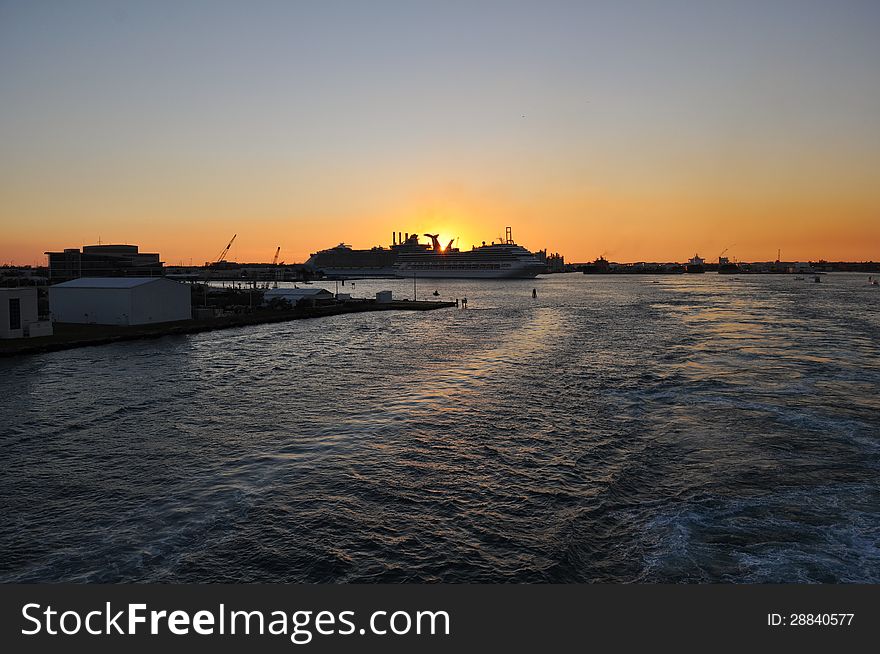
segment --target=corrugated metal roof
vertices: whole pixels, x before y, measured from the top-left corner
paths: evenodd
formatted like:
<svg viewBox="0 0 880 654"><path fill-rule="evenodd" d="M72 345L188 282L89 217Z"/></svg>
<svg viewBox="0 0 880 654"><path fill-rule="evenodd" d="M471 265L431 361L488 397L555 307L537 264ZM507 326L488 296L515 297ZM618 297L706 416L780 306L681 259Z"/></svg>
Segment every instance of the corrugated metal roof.
<svg viewBox="0 0 880 654"><path fill-rule="evenodd" d="M159 281L173 281L158 277L84 277L53 285L52 288L93 288L116 289L124 289L131 288Z"/></svg>
<svg viewBox="0 0 880 654"><path fill-rule="evenodd" d="M264 298L266 299L270 299L274 297L281 297L288 298L293 297L297 298L304 297L308 297L323 294L328 294L332 296L332 293L326 289L320 288L278 288L266 291Z"/></svg>

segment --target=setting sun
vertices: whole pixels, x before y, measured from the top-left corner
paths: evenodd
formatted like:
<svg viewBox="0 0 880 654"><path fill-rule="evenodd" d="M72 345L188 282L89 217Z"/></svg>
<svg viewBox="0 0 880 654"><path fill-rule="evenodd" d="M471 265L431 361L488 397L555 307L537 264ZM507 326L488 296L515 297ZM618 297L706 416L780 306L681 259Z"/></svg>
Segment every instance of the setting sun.
<svg viewBox="0 0 880 654"><path fill-rule="evenodd" d="M235 232L239 235L228 257L239 262L269 262L279 244L286 263L306 261L311 253L345 241L357 249L391 245L391 232L439 233L444 247L453 238L461 250L498 240L511 225L515 241L531 249L562 253L569 262L591 261L603 253L615 261L684 261L696 251L711 258L736 242L728 256L765 262L781 250L792 260L865 260L877 258L880 239L880 129L878 125L877 40L855 13L813 8L822 18L794 29L785 13L771 11L749 30L748 47L735 36L743 18L736 8L689 10L683 24L670 23L665 9L644 7L629 29L627 11L597 12L584 3L564 24L550 24L550 15L523 8L522 33L500 29L495 13L474 7L466 21L440 4L420 9L422 30L412 34L379 12L362 16L369 29L355 30L330 50L320 34L333 32L339 17L327 8L275 7L264 16L231 7L204 15L187 6L166 10L178 18L164 24L146 4L133 8L130 19L118 20L109 12L65 10L74 24L56 32L44 26L47 17L20 4L6 7L0 25L0 78L4 83L0 193L0 262L46 265L44 252L97 243L135 243L174 264L211 260ZM265 36L239 51L220 45L238 41L243 23ZM183 27L195 20L206 22L197 34ZM436 48L410 47L423 37Z"/></svg>

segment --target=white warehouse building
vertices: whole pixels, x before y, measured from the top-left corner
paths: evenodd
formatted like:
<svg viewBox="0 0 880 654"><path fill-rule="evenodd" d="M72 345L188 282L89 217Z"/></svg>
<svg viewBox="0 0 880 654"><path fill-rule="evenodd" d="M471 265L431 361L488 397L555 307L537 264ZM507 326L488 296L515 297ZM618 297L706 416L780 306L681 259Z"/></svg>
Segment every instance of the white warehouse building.
<svg viewBox="0 0 880 654"><path fill-rule="evenodd" d="M81 278L54 285L49 288L49 307L54 322L114 325L137 325L185 320L192 319L191 294L189 285L159 277L128 277L122 278L97 277L93 278Z"/></svg>
<svg viewBox="0 0 880 654"><path fill-rule="evenodd" d="M326 302L334 299L333 294L326 289L317 287L301 288L295 287L293 288L285 287L270 289L265 292L263 300L264 304L268 304L271 300L276 299L286 300L295 306L301 300L310 300L318 302Z"/></svg>
<svg viewBox="0 0 880 654"><path fill-rule="evenodd" d="M6 288L0 289L0 338L20 338L52 335L53 332L51 322L39 319L38 310L38 296L37 289L32 287L25 288Z"/></svg>

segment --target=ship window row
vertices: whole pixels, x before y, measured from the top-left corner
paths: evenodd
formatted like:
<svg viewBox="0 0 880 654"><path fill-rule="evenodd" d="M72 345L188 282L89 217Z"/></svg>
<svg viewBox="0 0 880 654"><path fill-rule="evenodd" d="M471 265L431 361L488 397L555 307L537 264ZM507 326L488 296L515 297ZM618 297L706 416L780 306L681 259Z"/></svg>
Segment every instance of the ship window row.
<svg viewBox="0 0 880 654"><path fill-rule="evenodd" d="M432 263L411 263L406 267L411 269L432 270L472 270L476 269L483 270L489 270L502 268L501 264L488 264L484 263L476 264L454 264ZM505 264L503 267L510 267L510 264Z"/></svg>

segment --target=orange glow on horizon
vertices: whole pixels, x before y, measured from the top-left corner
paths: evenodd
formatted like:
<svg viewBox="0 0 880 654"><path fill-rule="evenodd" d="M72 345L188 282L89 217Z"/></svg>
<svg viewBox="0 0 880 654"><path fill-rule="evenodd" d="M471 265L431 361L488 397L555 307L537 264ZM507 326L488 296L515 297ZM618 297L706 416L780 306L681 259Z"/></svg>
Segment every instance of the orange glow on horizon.
<svg viewBox="0 0 880 654"><path fill-rule="evenodd" d="M357 249L392 245L392 232L417 232L422 243L430 242L423 234L438 233L443 248L449 243L463 251L503 238L505 226L512 225L514 241L533 251L546 248L551 252L560 252L568 262L591 261L601 255L612 261L685 261L696 252L711 263L727 247L725 256L741 261L771 261L781 248L783 260L840 260L863 261L880 259L880 228L868 203L839 214L821 207L800 207L786 214L771 207L742 211L743 207L731 206L712 212L713 220L702 217L708 212L703 207L665 206L656 197L650 202L619 202L591 200L572 203L549 203L544 211L527 207L474 207L474 215L485 216L480 219L435 220L419 211L408 212L412 217L397 219L377 216L361 220L332 215L322 219L297 218L238 221L228 218L213 222L209 219L143 221L134 217L126 228L124 220L61 221L52 228L40 228L38 220L7 221L6 235L0 246L0 264L45 265L45 251L102 243L136 243L143 252L159 252L166 265L200 265L216 257L235 232L239 234L226 259L241 262L270 262L278 245L282 245L279 260L289 263L304 262L312 253L345 242ZM552 220L540 214L554 215Z"/></svg>
<svg viewBox="0 0 880 654"><path fill-rule="evenodd" d="M358 249L392 245L392 232L417 233L424 244L424 233L439 233L442 247L452 240L462 250L503 238L506 225L512 227L514 240L528 249L561 253L570 263L591 261L602 255L611 261L685 261L696 253L711 262L727 247L726 256L741 261L772 261L780 248L784 261L880 260L880 183L872 185L869 172L816 179L811 175L796 175L793 169L774 184L741 178L672 175L665 184L657 180L586 177L594 183L584 183L575 169L552 181L536 178L527 170L518 178L474 185L414 181L415 192L368 193L352 198L333 192L347 181L336 180L327 188L316 186L308 196L290 190L283 179L248 185L231 180L211 192L197 193L186 186L165 196L163 203L147 201L153 196L110 191L52 196L13 186L4 194L0 180L0 217L5 229L0 246L0 263L45 265L44 252L102 242L138 244L144 252L158 252L168 265L199 265L214 258L237 232L227 260L242 262L270 262L280 244L279 260L301 264L314 252L345 242ZM204 182L196 179L191 184L197 191Z"/></svg>
<svg viewBox="0 0 880 654"><path fill-rule="evenodd" d="M0 59L5 102L0 117L0 263L45 265L44 252L102 242L135 244L172 265L209 262L238 233L227 259L240 262L270 262L280 244L279 260L294 264L343 241L356 248L389 247L393 232L438 233L443 247L453 238L461 250L503 238L507 225L520 246L562 254L567 261L684 262L696 252L710 262L727 248L726 256L743 261L803 260L880 261L880 95L876 3L803 3L794 22L788 8L729 2L723 7L640 3L637 13L625 3L562 3L552 12L539 3L519 3L500 20L493 3L407 3L407 10L369 5L362 26L326 3L275 3L256 13L240 2L208 13L188 3L142 3L127 21L97 3L14 3L3 11Z"/></svg>

